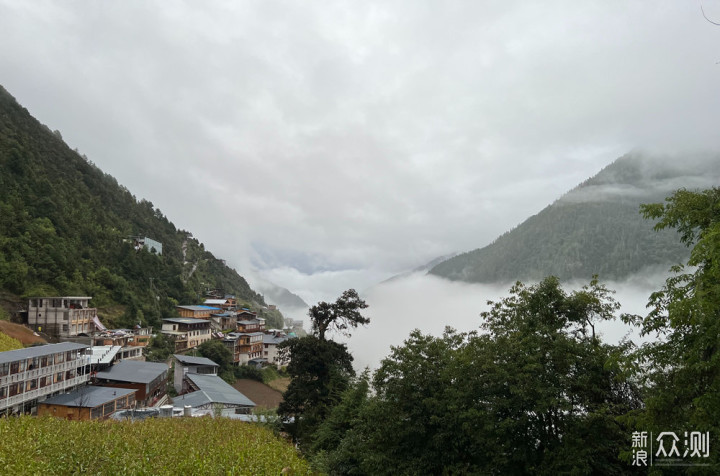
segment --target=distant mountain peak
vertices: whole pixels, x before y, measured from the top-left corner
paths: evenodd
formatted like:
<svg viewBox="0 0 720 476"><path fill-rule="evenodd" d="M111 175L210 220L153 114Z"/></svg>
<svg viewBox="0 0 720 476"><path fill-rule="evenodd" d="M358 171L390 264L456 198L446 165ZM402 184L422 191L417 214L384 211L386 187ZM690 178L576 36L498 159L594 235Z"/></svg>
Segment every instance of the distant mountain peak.
<svg viewBox="0 0 720 476"><path fill-rule="evenodd" d="M678 155L657 155L636 151L621 157L512 230L500 236L488 246L458 255L433 267L430 273L447 279L474 282L510 282L518 280L538 280L552 274L562 279L586 279L597 273L601 279L620 279L649 267L674 264L685 259L689 252L672 229L655 233L652 221L643 219L639 212L640 203L660 202L673 191L679 188L701 189L716 185L720 180L720 154L707 152Z"/></svg>

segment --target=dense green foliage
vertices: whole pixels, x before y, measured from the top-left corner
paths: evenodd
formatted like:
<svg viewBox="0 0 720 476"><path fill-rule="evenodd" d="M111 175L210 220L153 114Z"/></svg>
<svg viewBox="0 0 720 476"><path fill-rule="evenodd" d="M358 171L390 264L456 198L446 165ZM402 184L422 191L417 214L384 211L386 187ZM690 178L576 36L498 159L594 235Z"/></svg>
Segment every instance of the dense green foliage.
<svg viewBox="0 0 720 476"><path fill-rule="evenodd" d="M0 331L0 352L12 350L20 349L24 347L22 343L18 340L7 335Z"/></svg>
<svg viewBox="0 0 720 476"><path fill-rule="evenodd" d="M536 215L530 218L486 247L458 255L435 266L429 273L450 279L472 282L514 282L518 280L538 281L551 274L562 279L589 279L596 274L606 279L620 279L654 265L668 266L687 258L687 250L670 229L654 234L651 222L642 219L638 212L639 204L662 200L669 193L668 184L683 183L693 184L707 176L717 176L720 165L720 155L701 157L696 160L684 158L681 164L652 159L639 154L630 154L619 159Z"/></svg>
<svg viewBox="0 0 720 476"><path fill-rule="evenodd" d="M440 338L413 332L403 346L395 347L372 377L373 396L369 393L368 377L361 378L347 390L315 432L313 448L315 465L332 474L622 474L630 469L617 456L627 445L629 432L618 417L640 406L638 391L627 378L620 363L628 349L604 344L593 333L594 322L611 318L617 307L606 289L594 281L581 290L565 294L556 278L549 278L534 287L514 286L509 297L495 304L483 316L485 333L458 334L450 329Z"/></svg>
<svg viewBox="0 0 720 476"><path fill-rule="evenodd" d="M255 425L221 418L158 419L135 422L68 421L50 418L22 417L0 420L0 466L5 474L20 475L41 474L45 475L88 474L216 475L221 474L249 475L276 474L289 467L293 474L310 474L308 464L299 457L291 445L279 439L270 431Z"/></svg>
<svg viewBox="0 0 720 476"><path fill-rule="evenodd" d="M209 359L219 365L218 374L222 379L231 384L235 382L234 365L232 352L224 345L222 341L213 339L203 342L197 349L201 356Z"/></svg>
<svg viewBox="0 0 720 476"><path fill-rule="evenodd" d="M0 86L0 291L6 290L19 296L40 295L87 295L93 297L93 305L105 310L100 316L105 320L117 318L107 325L128 327L138 323L159 327L161 318L175 315L175 304L197 304L207 287L221 289L258 309L265 305L262 297L251 289L244 279L205 249L189 232L177 229L151 202L137 199L111 176L105 174L84 157L67 147L60 137L38 122ZM144 249L136 251L129 239L134 236L147 236L163 244L163 254L158 256ZM269 325L282 324L281 316L271 314Z"/></svg>
<svg viewBox="0 0 720 476"><path fill-rule="evenodd" d="M674 275L667 280L665 286L651 296L649 304L651 311L647 317L629 316L628 320L641 326L643 334L657 337L644 344L638 353L639 364L649 370L641 375L646 379L646 410L637 416L637 428L649 431L694 431L709 432L715 442L720 434L720 188L714 188L701 192L678 190L663 203L644 206L642 211L646 217L660 220L656 224L657 229L676 228L683 242L693 248L686 266L676 266ZM713 449L709 463L720 464L720 453Z"/></svg>
<svg viewBox="0 0 720 476"><path fill-rule="evenodd" d="M333 303L321 302L309 309L308 314L311 319L313 334L305 337L290 339L280 344L279 348L282 353L290 356L290 362L286 369L291 379L278 410L278 415L284 419L294 418L294 423L288 426L290 432L303 448L309 448L313 443L314 434L319 424L326 418L328 413L340 400L342 394L347 388L354 373L352 365L353 358L345 345L326 339L326 331L333 330L349 336L348 329L369 323L370 319L362 315L360 311L368 307L353 288L346 291Z"/></svg>

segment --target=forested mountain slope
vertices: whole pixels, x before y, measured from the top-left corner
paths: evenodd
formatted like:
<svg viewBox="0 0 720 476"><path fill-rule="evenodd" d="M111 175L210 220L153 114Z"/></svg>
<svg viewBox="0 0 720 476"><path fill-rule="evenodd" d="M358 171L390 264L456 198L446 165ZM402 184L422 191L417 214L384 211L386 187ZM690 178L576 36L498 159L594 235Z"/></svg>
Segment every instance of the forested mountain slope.
<svg viewBox="0 0 720 476"><path fill-rule="evenodd" d="M585 280L597 273L601 279L620 279L654 265L668 265L684 261L689 253L674 231L653 232L653 221L643 219L639 212L639 204L660 202L675 189L684 187L690 189L706 187L720 183L720 154L695 154L684 156L660 157L636 152L623 156L543 210L483 248L461 254L435 266L429 273L453 280L472 282L510 282L518 280L539 280L552 274L562 279L580 278Z"/></svg>
<svg viewBox="0 0 720 476"><path fill-rule="evenodd" d="M151 202L136 199L129 190L64 143L60 135L37 121L0 85L0 291L10 292L19 297L34 295L93 295L92 304L103 311L100 317L110 325L127 326L139 323L159 326L161 318L175 315L174 305L197 303L207 288L217 288L236 295L240 301L259 309L265 305L262 296L252 290L244 278L217 259L187 231L177 229ZM163 244L161 256L142 249L136 251L130 239L134 236L149 237ZM265 315L282 323L279 312Z"/></svg>

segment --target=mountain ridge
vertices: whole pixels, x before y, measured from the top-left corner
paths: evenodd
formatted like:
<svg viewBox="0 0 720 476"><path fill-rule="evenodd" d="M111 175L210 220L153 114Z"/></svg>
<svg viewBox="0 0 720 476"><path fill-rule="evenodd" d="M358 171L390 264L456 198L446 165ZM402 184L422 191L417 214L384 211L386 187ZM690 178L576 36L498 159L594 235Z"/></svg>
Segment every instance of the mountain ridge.
<svg viewBox="0 0 720 476"><path fill-rule="evenodd" d="M151 202L136 198L132 193L78 152L70 149L58 131L53 132L35 118L4 88L0 85L0 290L22 298L32 295L85 295L93 297L93 305L102 311L101 318L110 326L129 327L137 323L159 327L162 318L176 316L175 305L200 302L206 292L213 289L236 295L242 303L257 310L273 325L282 326L282 314L266 310L264 298L250 287L245 279L210 252L188 231L179 229ZM133 245L134 237L147 237L162 243L162 255Z"/></svg>
<svg viewBox="0 0 720 476"><path fill-rule="evenodd" d="M622 156L516 227L498 237L490 245L460 254L433 267L428 273L452 280L483 283L541 279L550 275L563 279L587 279L597 274L603 279L621 279L648 267L674 264L687 258L689 252L673 230L654 231L652 222L641 217L639 210L640 203L662 202L676 188L702 188L718 182L720 155L713 153L697 153L679 159L673 156L659 156L637 151Z"/></svg>

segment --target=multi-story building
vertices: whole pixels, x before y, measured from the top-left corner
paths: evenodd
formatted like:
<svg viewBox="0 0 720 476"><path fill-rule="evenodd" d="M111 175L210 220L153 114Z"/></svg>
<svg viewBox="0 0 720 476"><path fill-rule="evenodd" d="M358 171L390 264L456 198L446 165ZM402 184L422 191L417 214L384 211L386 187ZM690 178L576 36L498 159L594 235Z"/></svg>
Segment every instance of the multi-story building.
<svg viewBox="0 0 720 476"><path fill-rule="evenodd" d="M247 320L238 320L237 325L237 330L240 332L261 332L265 330L265 320L261 318L254 318Z"/></svg>
<svg viewBox="0 0 720 476"><path fill-rule="evenodd" d="M3 352L0 352L0 415L35 412L38 403L50 396L69 391L88 382L87 367L90 363L90 356L86 354L88 345L65 342Z"/></svg>
<svg viewBox="0 0 720 476"><path fill-rule="evenodd" d="M210 321L205 319L185 318L169 318L163 320L161 333L166 335L173 339L175 343L175 351L180 352L198 346L211 338L211 326Z"/></svg>
<svg viewBox="0 0 720 476"><path fill-rule="evenodd" d="M263 332L253 332L251 333L236 333L239 337L238 341L239 351L239 365L248 364L251 360L255 359L262 358L263 348Z"/></svg>
<svg viewBox="0 0 720 476"><path fill-rule="evenodd" d="M182 393L188 389L183 389L186 374L217 375L219 365L207 358L175 354L174 357L176 361L174 369L174 387L178 393Z"/></svg>
<svg viewBox="0 0 720 476"><path fill-rule="evenodd" d="M93 332L99 322L96 309L89 306L90 297L34 297L29 300L28 313L28 323L35 331L58 337L70 337Z"/></svg>
<svg viewBox="0 0 720 476"><path fill-rule="evenodd" d="M278 351L278 345L288 339L288 336L280 332L276 332L274 333L267 333L263 335L263 356L268 362L279 366L289 364L288 358L280 355Z"/></svg>
<svg viewBox="0 0 720 476"><path fill-rule="evenodd" d="M193 318L208 319L210 318L211 314L224 312L221 308L217 307L201 305L179 305L175 307L181 317Z"/></svg>

